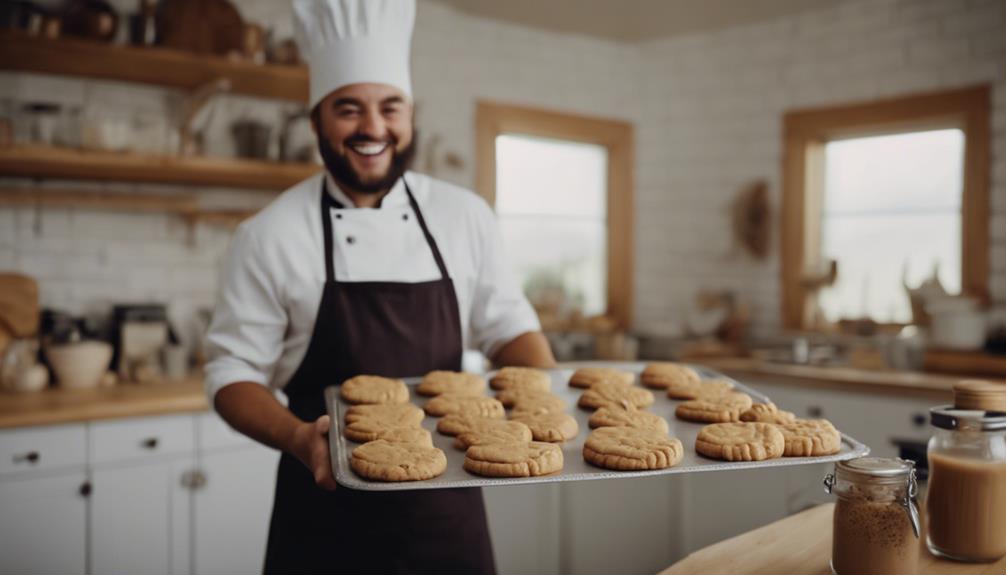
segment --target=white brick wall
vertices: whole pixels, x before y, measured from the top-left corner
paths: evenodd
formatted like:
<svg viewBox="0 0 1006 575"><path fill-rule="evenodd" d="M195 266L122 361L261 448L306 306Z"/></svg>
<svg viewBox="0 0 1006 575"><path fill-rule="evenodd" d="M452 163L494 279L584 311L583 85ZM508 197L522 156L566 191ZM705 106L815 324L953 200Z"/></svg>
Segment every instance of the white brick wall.
<svg viewBox="0 0 1006 575"><path fill-rule="evenodd" d="M790 109L872 99L986 82L995 84L994 150L1006 150L1006 2L999 0L854 0L837 7L726 30L637 44L623 44L578 36L556 34L470 17L437 3L420 0L413 46L413 78L422 143L435 134L441 136L442 148L459 154L465 162L460 170L443 169L436 175L469 187L474 183L474 104L481 98L634 121L636 128L636 319L640 329L658 329L680 320L699 288L736 289L754 306L756 325L763 330L779 325L778 256L774 254L765 262L750 261L731 245L729 205L737 190L752 180L767 180L776 208L780 181L782 113ZM73 210L43 211L0 208L0 269L19 269L40 277L44 304L80 311L101 308L112 301L163 300L188 308L212 304L217 264L230 236L223 230L199 225L191 246L184 225L168 216L107 214ZM153 87L21 74L0 74L0 97L55 98L65 104L119 109L159 117L172 105L178 94ZM273 122L288 105L245 97L228 97L216 110L207 142L210 153L229 155L233 150L227 125L237 117L257 117ZM1006 154L998 152L993 167L993 293L1006 301ZM290 34L288 3L271 0L239 0L245 17L275 28L280 36ZM264 194L230 190L198 190L201 201L214 206L248 206L260 203ZM144 185L82 185L115 191L193 192L191 188ZM116 0L117 7L134 8L132 0Z"/></svg>
<svg viewBox="0 0 1006 575"><path fill-rule="evenodd" d="M763 264L732 254L730 245L717 239L731 234L728 204L745 181L768 180L777 218L779 203L782 115L792 109L870 100L983 83L994 85L994 111L991 290L998 301L1006 301L1006 152L1006 27L1006 2L950 0L866 0L750 26L647 43L639 47L645 71L641 79L642 114L637 119L639 205L637 209L637 326L646 330L679 319L698 289L724 286L738 290L754 305L757 328L768 329L779 326L779 260L775 253Z"/></svg>

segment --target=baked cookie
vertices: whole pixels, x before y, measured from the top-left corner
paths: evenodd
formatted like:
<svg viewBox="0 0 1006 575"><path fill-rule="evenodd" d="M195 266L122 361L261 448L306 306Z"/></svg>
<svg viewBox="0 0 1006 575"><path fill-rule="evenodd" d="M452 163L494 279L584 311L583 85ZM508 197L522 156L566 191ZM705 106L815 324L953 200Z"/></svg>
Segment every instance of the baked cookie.
<svg viewBox="0 0 1006 575"><path fill-rule="evenodd" d="M485 420L498 420L502 418L489 418L478 415L465 414L459 413L453 413L442 417L438 420L436 428L438 432L445 435L454 436L472 429L476 426L477 422Z"/></svg>
<svg viewBox="0 0 1006 575"><path fill-rule="evenodd" d="M593 385L581 394L578 404L581 408L595 409L606 406L621 406L623 399L636 407L648 407L654 403L654 397L651 391L619 382L603 381Z"/></svg>
<svg viewBox="0 0 1006 575"><path fill-rule="evenodd" d="M741 413L739 417L742 422L758 422L780 424L793 423L796 419L795 415L791 412L778 409L776 405L772 403L754 403L749 409Z"/></svg>
<svg viewBox="0 0 1006 575"><path fill-rule="evenodd" d="M685 401L677 406L675 413L678 418L687 421L713 423L738 421L740 413L750 408L752 404L750 396L737 392L732 392L727 394L715 396L705 396L699 399Z"/></svg>
<svg viewBox="0 0 1006 575"><path fill-rule="evenodd" d="M476 396L452 394L448 393L439 395L427 401L424 407L425 412L432 416L439 417L451 414L462 414L500 419L504 418L505 412L503 405L496 399L484 396Z"/></svg>
<svg viewBox="0 0 1006 575"><path fill-rule="evenodd" d="M500 390L515 388L521 388L532 389L544 392L550 391L551 385L551 376L546 372L535 368L519 367L504 367L490 380L490 384L493 389Z"/></svg>
<svg viewBox="0 0 1006 575"><path fill-rule="evenodd" d="M486 381L480 376L472 373L445 371L438 370L426 374L416 389L417 393L426 396L434 396L446 393L452 393L462 395L482 395L486 388Z"/></svg>
<svg viewBox="0 0 1006 575"><path fill-rule="evenodd" d="M390 442L382 439L369 442L355 448L351 454L351 467L360 476L370 480L394 482L424 480L438 476L445 471L447 463L446 456L442 450L411 443Z"/></svg>
<svg viewBox="0 0 1006 575"><path fill-rule="evenodd" d="M814 420L798 419L792 423L777 425L785 440L785 449L783 455L787 457L812 456L821 456L834 454L839 452L841 447L841 436L838 430L827 420L822 419Z"/></svg>
<svg viewBox="0 0 1006 575"><path fill-rule="evenodd" d="M633 427L658 431L667 434L669 430L668 422L662 417L651 412L639 410L630 404L621 406L607 406L599 408L590 416L588 423L591 428L608 427Z"/></svg>
<svg viewBox="0 0 1006 575"><path fill-rule="evenodd" d="M398 427L419 426L425 416L423 410L410 403L404 404L367 404L350 406L346 411L345 418L346 424L366 419L375 419L387 423L389 427Z"/></svg>
<svg viewBox="0 0 1006 575"><path fill-rule="evenodd" d="M774 424L749 422L743 423L731 422L729 423L717 423L703 427L696 439L695 448L696 452L710 458L728 461L759 461L781 457L784 449L784 440L781 432Z"/></svg>
<svg viewBox="0 0 1006 575"><path fill-rule="evenodd" d="M647 365L640 376L641 383L645 386L658 389L665 389L672 385L681 386L687 386L697 384L700 379L699 374L693 369L684 365L671 362L655 362Z"/></svg>
<svg viewBox="0 0 1006 575"><path fill-rule="evenodd" d="M659 431L630 427L602 427L592 431L586 440L583 449L583 456L586 462L599 467L616 470L648 470L669 468L679 463L683 456L683 447L680 441Z"/></svg>
<svg viewBox="0 0 1006 575"><path fill-rule="evenodd" d="M346 438L358 442L366 442L382 438L382 432L394 429L407 428L418 429L425 416L422 410L411 404L370 404L368 405L355 405L348 408L345 415L346 424L343 433Z"/></svg>
<svg viewBox="0 0 1006 575"><path fill-rule="evenodd" d="M514 412L529 413L545 413L564 412L567 406L563 399L551 393L524 388L513 388L500 391L496 396L506 408L511 408Z"/></svg>
<svg viewBox="0 0 1006 575"><path fill-rule="evenodd" d="M340 391L342 398L349 403L358 404L403 404L409 402L409 392L403 380L367 375L360 375L349 379L342 383Z"/></svg>
<svg viewBox="0 0 1006 575"><path fill-rule="evenodd" d="M418 419L414 411L399 410L401 415L397 417L393 414L382 416L363 416L347 413L346 417L347 423L343 432L346 438L358 442L365 442L385 438L383 434L391 430L400 429L421 429L419 425L423 418L422 410L415 408L419 415ZM399 404L379 407L416 407L408 404Z"/></svg>
<svg viewBox="0 0 1006 575"><path fill-rule="evenodd" d="M526 477L546 475L560 471L563 467L563 452L557 444L541 442L516 443L499 443L471 446L466 452L463 468L473 474L491 477Z"/></svg>
<svg viewBox="0 0 1006 575"><path fill-rule="evenodd" d="M602 381L617 381L626 384L632 384L635 378L633 373L608 368L594 367L579 368L574 372L569 381L570 387L584 388L588 388L595 383Z"/></svg>
<svg viewBox="0 0 1006 575"><path fill-rule="evenodd" d="M733 390L734 384L728 380L722 379L709 379L707 380L701 380L697 383L681 384L671 384L667 386L667 396L672 399L681 399L685 400L694 399L699 399L710 396L714 396L729 393Z"/></svg>
<svg viewBox="0 0 1006 575"><path fill-rule="evenodd" d="M377 432L375 440L379 439L387 441L391 443L405 443L414 444L427 447L433 447L432 436L430 432L421 427L404 427L400 428L390 428Z"/></svg>
<svg viewBox="0 0 1006 575"><path fill-rule="evenodd" d="M578 422L571 416L565 413L513 413L510 420L521 422L529 427L535 441L540 441L561 443L576 436L579 430Z"/></svg>
<svg viewBox="0 0 1006 575"><path fill-rule="evenodd" d="M531 442L533 438L531 430L522 422L483 418L479 425L457 435L454 444L458 449L466 449L471 446L492 443L512 443Z"/></svg>

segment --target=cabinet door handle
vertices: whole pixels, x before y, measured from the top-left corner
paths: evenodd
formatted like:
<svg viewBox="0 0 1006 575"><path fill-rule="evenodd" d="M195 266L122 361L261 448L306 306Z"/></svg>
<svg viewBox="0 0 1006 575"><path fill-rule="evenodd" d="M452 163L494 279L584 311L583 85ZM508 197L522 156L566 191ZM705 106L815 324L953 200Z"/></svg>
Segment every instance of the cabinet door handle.
<svg viewBox="0 0 1006 575"><path fill-rule="evenodd" d="M927 420L926 416L921 413L917 413L912 415L912 422L914 426L920 428L925 427Z"/></svg>
<svg viewBox="0 0 1006 575"><path fill-rule="evenodd" d="M808 416L815 418L819 418L823 416L824 412L823 408L819 406L809 406L807 409Z"/></svg>
<svg viewBox="0 0 1006 575"><path fill-rule="evenodd" d="M92 485L89 481L85 481L79 488L79 494L83 497L89 497L93 491Z"/></svg>
<svg viewBox="0 0 1006 575"><path fill-rule="evenodd" d="M157 448L159 441L157 437L152 437L146 439L142 441L142 446L147 449L152 450Z"/></svg>
<svg viewBox="0 0 1006 575"><path fill-rule="evenodd" d="M207 475L201 470L191 470L183 473L181 480L182 485L192 490L196 490L205 486L207 482Z"/></svg>
<svg viewBox="0 0 1006 575"><path fill-rule="evenodd" d="M40 460L40 453L36 451L30 451L25 453L19 454L15 454L12 459L14 463L20 463L25 462L31 464L37 464Z"/></svg>

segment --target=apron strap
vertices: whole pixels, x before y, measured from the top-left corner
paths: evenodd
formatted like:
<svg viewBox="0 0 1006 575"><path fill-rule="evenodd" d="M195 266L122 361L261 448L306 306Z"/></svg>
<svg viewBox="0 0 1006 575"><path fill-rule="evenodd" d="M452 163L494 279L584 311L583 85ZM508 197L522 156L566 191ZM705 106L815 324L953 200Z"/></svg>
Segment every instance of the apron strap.
<svg viewBox="0 0 1006 575"><path fill-rule="evenodd" d="M407 182L403 175L402 179L413 211L416 216L427 242L436 262L441 275L441 279L449 279L445 263L435 240L429 230L418 204L413 195Z"/></svg>
<svg viewBox="0 0 1006 575"><path fill-rule="evenodd" d="M323 226L324 254L326 273L326 282L331 283L335 282L334 264L333 235L331 217L331 209L340 207L328 191L327 186L327 178L323 177L321 193L321 214Z"/></svg>
<svg viewBox="0 0 1006 575"><path fill-rule="evenodd" d="M324 252L327 282L335 282L333 239L333 234L330 209L343 208L342 204L333 198L327 189L327 178L322 178L321 211L323 228ZM412 210L416 217L439 270L441 275L441 279L449 279L446 267L440 251L436 242L429 230L416 200L406 180L402 176L402 180Z"/></svg>

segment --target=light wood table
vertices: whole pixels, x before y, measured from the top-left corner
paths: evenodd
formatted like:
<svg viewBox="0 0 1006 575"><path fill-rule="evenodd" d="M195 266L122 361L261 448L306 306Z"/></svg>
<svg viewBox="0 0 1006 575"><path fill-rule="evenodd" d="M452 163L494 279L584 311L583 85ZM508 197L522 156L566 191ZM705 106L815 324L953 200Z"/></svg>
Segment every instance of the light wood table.
<svg viewBox="0 0 1006 575"><path fill-rule="evenodd" d="M833 504L826 504L804 511L754 530L696 551L662 572L660 575L704 575L719 574L744 575L830 575L829 561L831 554ZM921 544L918 575L1001 575L1006 573L1006 557L994 563L978 564L966 564L936 559Z"/></svg>

